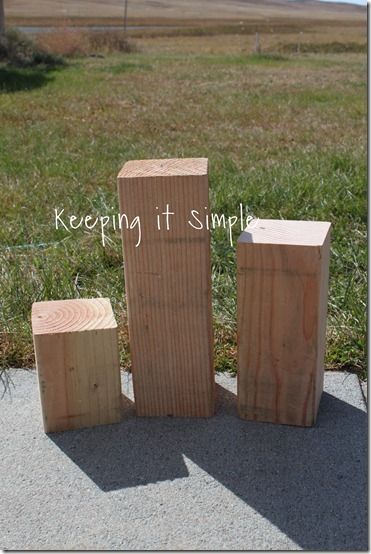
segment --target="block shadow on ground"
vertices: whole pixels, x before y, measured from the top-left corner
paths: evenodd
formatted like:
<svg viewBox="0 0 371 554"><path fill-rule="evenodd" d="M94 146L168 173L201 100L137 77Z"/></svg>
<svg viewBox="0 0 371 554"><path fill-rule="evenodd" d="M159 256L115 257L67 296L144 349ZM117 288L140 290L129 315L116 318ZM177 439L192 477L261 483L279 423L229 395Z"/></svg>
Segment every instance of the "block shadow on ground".
<svg viewBox="0 0 371 554"><path fill-rule="evenodd" d="M325 392L322 398L317 425L310 429L243 421L237 418L235 411L236 396L218 384L217 388L218 404L216 416L210 419L134 418L132 406L127 406L127 419L120 424L50 435L51 440L91 479L104 491L108 491L190 476L183 458L188 458L276 526L303 549L326 550L367 549L367 414Z"/></svg>

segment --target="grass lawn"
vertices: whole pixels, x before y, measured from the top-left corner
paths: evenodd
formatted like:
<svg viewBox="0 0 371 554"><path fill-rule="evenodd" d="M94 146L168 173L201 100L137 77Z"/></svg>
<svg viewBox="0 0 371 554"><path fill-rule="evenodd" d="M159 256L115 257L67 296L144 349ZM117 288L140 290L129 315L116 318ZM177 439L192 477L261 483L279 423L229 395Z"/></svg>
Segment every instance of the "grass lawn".
<svg viewBox="0 0 371 554"><path fill-rule="evenodd" d="M240 46L243 39L231 35L217 37L179 37L171 48L171 38L138 40L138 53L75 59L65 69L49 72L0 68L0 367L34 365L30 317L31 303L38 300L101 296L110 297L120 326L122 367L129 366L120 233L109 230L109 240L103 248L98 228L91 232L56 230L54 208L64 209L66 215L117 214L116 175L124 162L131 159L166 157L209 157L211 210L237 216L240 202L257 217L326 220L333 223L326 367L354 371L365 377L366 277L366 58L364 53L306 53L256 56ZM236 228L232 248L223 229L212 233L212 267L216 370L236 371L236 291L235 242L239 232Z"/></svg>

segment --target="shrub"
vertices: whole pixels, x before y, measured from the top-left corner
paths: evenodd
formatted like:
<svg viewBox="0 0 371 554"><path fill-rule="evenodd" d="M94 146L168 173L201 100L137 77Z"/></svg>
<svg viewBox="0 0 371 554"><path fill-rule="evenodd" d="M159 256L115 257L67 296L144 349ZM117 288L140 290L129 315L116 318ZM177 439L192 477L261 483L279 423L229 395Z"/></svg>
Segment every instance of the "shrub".
<svg viewBox="0 0 371 554"><path fill-rule="evenodd" d="M89 53L90 47L88 33L84 31L65 28L56 28L56 29L38 36L37 43L40 48L50 54L54 54L69 57L85 56Z"/></svg>
<svg viewBox="0 0 371 554"><path fill-rule="evenodd" d="M0 36L0 62L5 62L12 66L23 67L31 67L38 66L53 67L63 65L64 61L62 57L49 53L38 47L34 41L28 36L15 29L10 29Z"/></svg>
<svg viewBox="0 0 371 554"><path fill-rule="evenodd" d="M119 52L130 53L135 51L136 49L134 45L126 39L124 32L122 31L106 30L108 31L91 31L89 34L89 38L90 46L93 52L101 52L103 51L108 53L113 52Z"/></svg>
<svg viewBox="0 0 371 554"><path fill-rule="evenodd" d="M106 31L76 30L72 28L62 28L43 34L38 37L37 42L42 49L48 52L62 55L68 57L73 57L91 55L97 53L103 53L120 52L129 53L135 51L135 47L127 40L123 31L108 30Z"/></svg>

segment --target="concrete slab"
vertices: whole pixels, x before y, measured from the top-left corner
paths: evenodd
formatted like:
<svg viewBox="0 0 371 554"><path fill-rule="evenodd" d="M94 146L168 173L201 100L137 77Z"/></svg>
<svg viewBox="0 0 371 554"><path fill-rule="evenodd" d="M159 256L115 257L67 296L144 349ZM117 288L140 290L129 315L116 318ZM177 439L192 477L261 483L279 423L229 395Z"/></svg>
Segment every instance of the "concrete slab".
<svg viewBox="0 0 371 554"><path fill-rule="evenodd" d="M11 382L0 403L0 424L2 453L0 463L0 545L1 549L30 550L97 550L191 550L367 550L367 418L361 390L356 376L342 373L327 373L318 421L315 427L308 429L242 421L235 416L236 379L223 375L218 376L218 405L216 417L209 419L135 418L132 401L127 401L125 420L119 424L52 435L43 434L35 371L14 370L9 374ZM123 391L130 397L132 384L127 376L123 376Z"/></svg>

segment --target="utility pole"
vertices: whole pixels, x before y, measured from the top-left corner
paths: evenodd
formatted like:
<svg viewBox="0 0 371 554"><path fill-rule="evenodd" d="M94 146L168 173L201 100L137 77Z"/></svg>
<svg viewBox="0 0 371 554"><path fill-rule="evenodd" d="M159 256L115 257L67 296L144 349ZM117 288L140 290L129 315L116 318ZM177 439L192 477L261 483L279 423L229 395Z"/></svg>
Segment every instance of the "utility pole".
<svg viewBox="0 0 371 554"><path fill-rule="evenodd" d="M0 0L0 35L3 35L5 31L5 21L4 4L4 0Z"/></svg>
<svg viewBox="0 0 371 554"><path fill-rule="evenodd" d="M127 28L127 16L128 0L125 0L124 9L124 33L126 36Z"/></svg>

